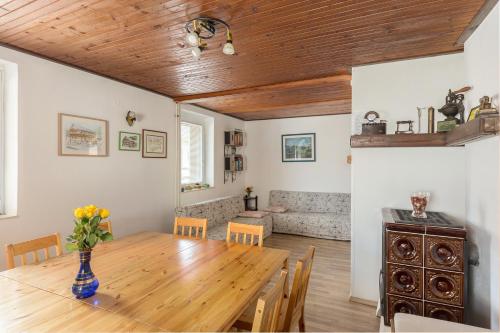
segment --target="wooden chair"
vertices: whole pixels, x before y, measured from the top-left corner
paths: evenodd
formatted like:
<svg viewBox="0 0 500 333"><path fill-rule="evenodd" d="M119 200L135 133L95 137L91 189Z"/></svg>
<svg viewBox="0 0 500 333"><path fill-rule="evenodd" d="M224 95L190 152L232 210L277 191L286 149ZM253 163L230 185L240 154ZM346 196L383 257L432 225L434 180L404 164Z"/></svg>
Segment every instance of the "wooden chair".
<svg viewBox="0 0 500 333"><path fill-rule="evenodd" d="M207 239L207 230L208 220L204 219L188 217L175 217L175 221L174 225L173 234L175 235L197 239L199 239L199 233L200 227L202 231L201 234L201 239ZM186 228L187 230L187 234L185 234ZM192 235L194 231L194 236Z"/></svg>
<svg viewBox="0 0 500 333"><path fill-rule="evenodd" d="M315 250L315 246L309 246L305 256L297 261L292 287L291 292L283 325L282 330L288 332L298 324L300 332L305 332L304 311L305 300L307 292L313 261Z"/></svg>
<svg viewBox="0 0 500 333"><path fill-rule="evenodd" d="M297 261L290 297L284 300L282 310L282 314L280 320L280 324L279 331L288 332L298 324L300 332L305 332L304 311L305 298L306 296L312 265L315 250L314 246L310 246L305 256ZM251 329L253 325L255 307L251 304L234 325L237 329L247 330Z"/></svg>
<svg viewBox="0 0 500 333"><path fill-rule="evenodd" d="M252 332L277 332L279 327L280 318L282 302L284 297L284 288L288 273L286 270L282 270L278 281L272 289L263 296L258 299L255 310L255 314L252 327Z"/></svg>
<svg viewBox="0 0 500 333"><path fill-rule="evenodd" d="M62 246L59 233L56 233L51 235L15 244L6 244L5 251L7 263L7 268L10 269L15 268L15 256L21 256L21 264L24 265L28 264L27 254L32 252L33 263L39 263L41 258L40 259L39 251L43 250L44 254L44 260L50 259L50 247L55 247L56 256L63 255Z"/></svg>
<svg viewBox="0 0 500 333"><path fill-rule="evenodd" d="M258 236L258 246L261 247L263 246L263 240L264 230L262 225L252 225L236 223L232 222L228 222L226 241L229 243L231 242L232 234L235 234L234 238L236 243L239 243L241 234L242 243L247 245L247 238L252 246L255 242L255 236Z"/></svg>
<svg viewBox="0 0 500 333"><path fill-rule="evenodd" d="M111 221L104 221L106 222L102 222L99 224L99 228L102 230L108 231L108 232L112 234L112 225Z"/></svg>

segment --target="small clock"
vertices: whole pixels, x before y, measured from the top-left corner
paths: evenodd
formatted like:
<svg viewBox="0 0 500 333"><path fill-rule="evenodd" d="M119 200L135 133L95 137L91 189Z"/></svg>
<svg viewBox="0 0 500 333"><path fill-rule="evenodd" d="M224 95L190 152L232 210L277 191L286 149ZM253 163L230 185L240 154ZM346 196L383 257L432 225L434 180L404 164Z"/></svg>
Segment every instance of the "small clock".
<svg viewBox="0 0 500 333"><path fill-rule="evenodd" d="M366 113L364 117L369 123L373 123L378 119L380 118L378 113L374 111L370 111Z"/></svg>

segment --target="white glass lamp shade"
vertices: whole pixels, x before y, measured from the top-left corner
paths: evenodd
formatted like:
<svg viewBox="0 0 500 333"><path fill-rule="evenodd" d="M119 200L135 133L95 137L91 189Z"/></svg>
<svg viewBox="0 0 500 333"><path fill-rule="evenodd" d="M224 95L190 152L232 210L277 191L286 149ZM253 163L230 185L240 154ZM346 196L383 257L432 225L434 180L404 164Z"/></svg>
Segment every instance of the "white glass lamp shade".
<svg viewBox="0 0 500 333"><path fill-rule="evenodd" d="M199 37L197 33L195 32L191 32L186 35L186 43L191 46L198 46L199 44Z"/></svg>
<svg viewBox="0 0 500 333"><path fill-rule="evenodd" d="M232 42L226 42L223 48L223 53L227 55L233 55L235 54L235 50L233 45Z"/></svg>
<svg viewBox="0 0 500 333"><path fill-rule="evenodd" d="M191 53L194 59L199 60L201 56L201 49L198 47L194 47L191 49Z"/></svg>

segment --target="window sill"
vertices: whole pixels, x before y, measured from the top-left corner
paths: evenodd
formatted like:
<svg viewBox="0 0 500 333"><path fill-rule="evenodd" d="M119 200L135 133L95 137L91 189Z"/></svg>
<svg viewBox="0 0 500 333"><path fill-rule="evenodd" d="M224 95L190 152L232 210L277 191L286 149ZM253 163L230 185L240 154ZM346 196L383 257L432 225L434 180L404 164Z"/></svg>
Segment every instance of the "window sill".
<svg viewBox="0 0 500 333"><path fill-rule="evenodd" d="M0 220L6 219L10 219L18 217L18 215L10 215L6 214L4 215L0 215Z"/></svg>
<svg viewBox="0 0 500 333"><path fill-rule="evenodd" d="M181 194L186 193L197 192L202 191L215 189L215 187L211 186L213 187L203 188L198 188L187 190L181 191Z"/></svg>

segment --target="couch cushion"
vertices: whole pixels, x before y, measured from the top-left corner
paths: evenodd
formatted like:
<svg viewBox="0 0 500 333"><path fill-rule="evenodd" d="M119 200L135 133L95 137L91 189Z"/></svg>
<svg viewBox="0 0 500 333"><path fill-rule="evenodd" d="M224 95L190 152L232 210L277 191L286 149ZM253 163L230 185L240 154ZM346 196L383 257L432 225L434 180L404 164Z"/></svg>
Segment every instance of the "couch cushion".
<svg viewBox="0 0 500 333"><path fill-rule="evenodd" d="M350 240L350 216L345 214L325 213L310 213L288 212L286 213L273 213L273 231L279 233L284 233L329 239Z"/></svg>
<svg viewBox="0 0 500 333"><path fill-rule="evenodd" d="M224 240L226 239L227 231L227 223L224 225L219 225L208 228L207 233L207 237L208 239L217 240Z"/></svg>
<svg viewBox="0 0 500 333"><path fill-rule="evenodd" d="M238 217L257 218L262 218L270 214L269 212L263 211L243 211L245 212L240 212L238 215Z"/></svg>
<svg viewBox="0 0 500 333"><path fill-rule="evenodd" d="M247 224L260 225L264 225L264 238L266 238L272 234L273 228L273 224L272 217L271 215L267 215L262 218L258 218L238 217L231 220L233 222Z"/></svg>
<svg viewBox="0 0 500 333"><path fill-rule="evenodd" d="M272 206L282 206L287 207L290 212L314 212L321 213L350 214L350 193L334 193L312 192L282 191L274 190L270 194L269 204Z"/></svg>
<svg viewBox="0 0 500 333"><path fill-rule="evenodd" d="M242 196L231 196L193 204L181 207L176 209L176 216L184 216L202 218L208 218L208 228L220 225L224 225L239 213L244 210L244 202Z"/></svg>
<svg viewBox="0 0 500 333"><path fill-rule="evenodd" d="M288 209L287 207L281 206L270 206L264 209L265 212L278 213L283 213L287 211Z"/></svg>

